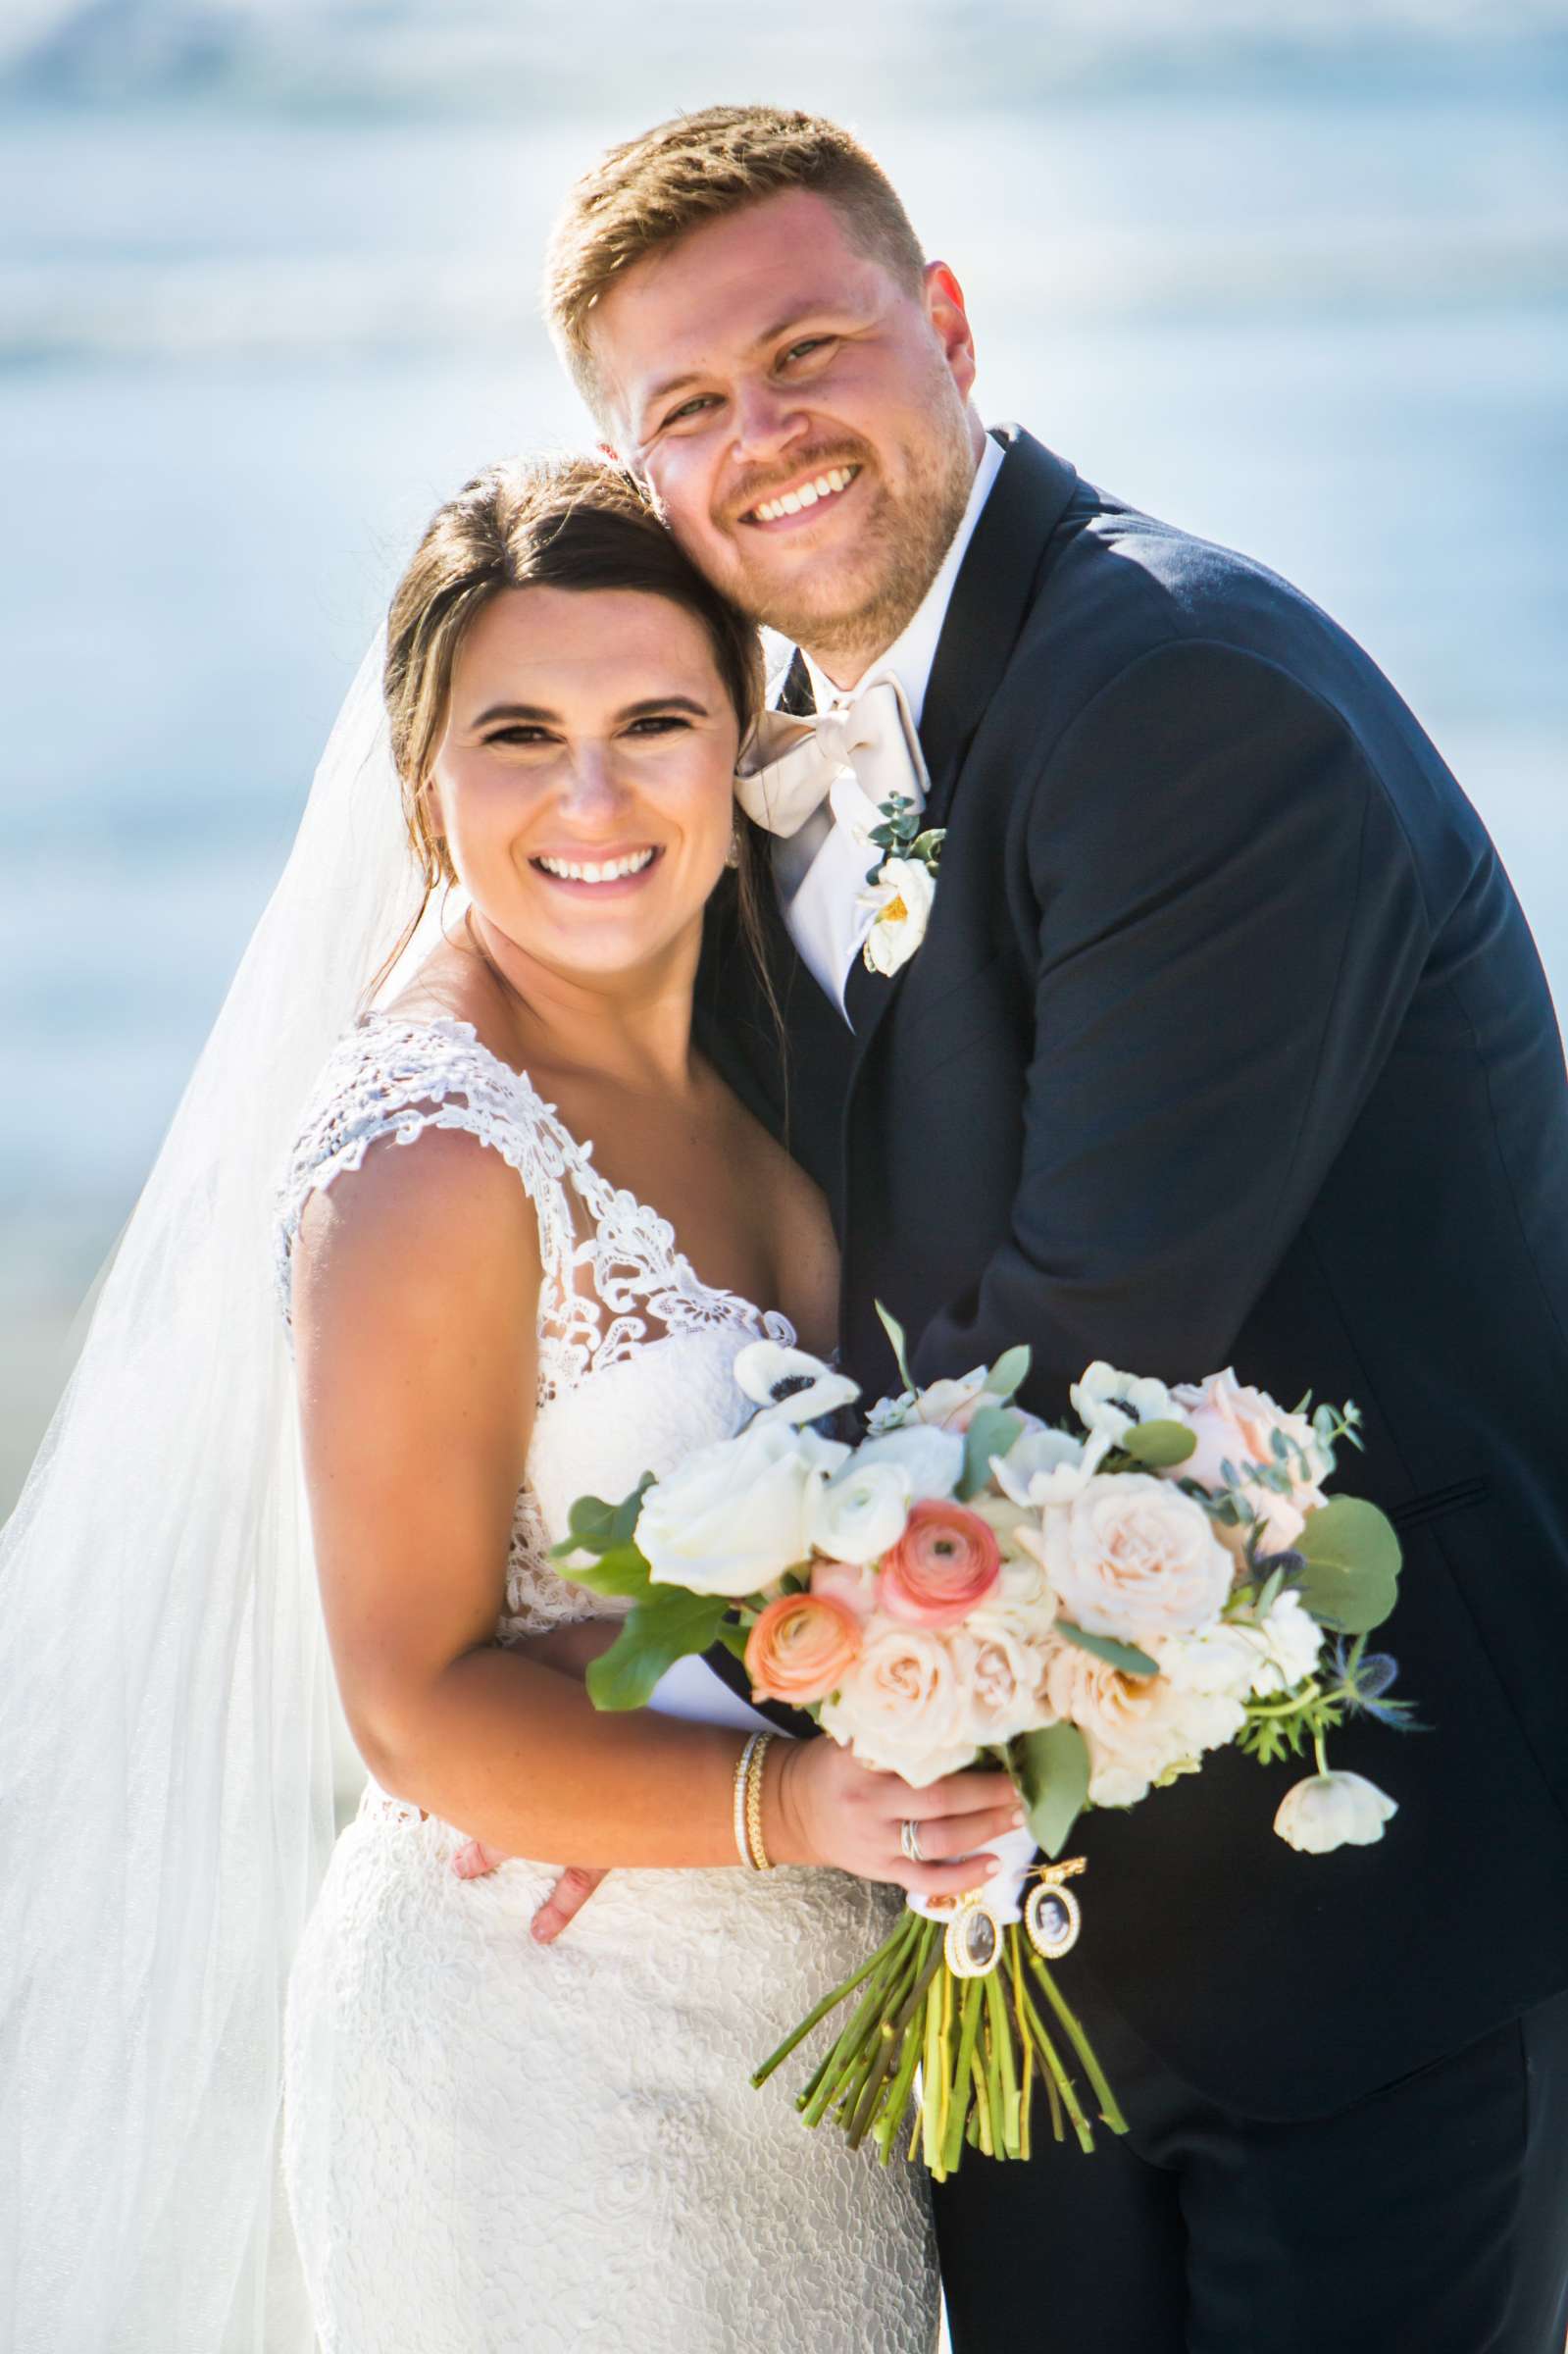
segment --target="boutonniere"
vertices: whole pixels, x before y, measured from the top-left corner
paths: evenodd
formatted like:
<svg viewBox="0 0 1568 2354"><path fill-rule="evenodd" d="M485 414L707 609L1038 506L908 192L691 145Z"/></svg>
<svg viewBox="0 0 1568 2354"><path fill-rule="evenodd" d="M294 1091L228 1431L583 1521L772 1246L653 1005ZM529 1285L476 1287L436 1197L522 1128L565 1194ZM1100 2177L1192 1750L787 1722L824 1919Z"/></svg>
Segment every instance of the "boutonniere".
<svg viewBox="0 0 1568 2354"><path fill-rule="evenodd" d="M862 953L868 970L891 976L912 957L926 936L946 829L920 830L920 806L909 796L896 793L879 805L883 822L866 837L884 851L880 863L870 870L858 903L874 915Z"/></svg>

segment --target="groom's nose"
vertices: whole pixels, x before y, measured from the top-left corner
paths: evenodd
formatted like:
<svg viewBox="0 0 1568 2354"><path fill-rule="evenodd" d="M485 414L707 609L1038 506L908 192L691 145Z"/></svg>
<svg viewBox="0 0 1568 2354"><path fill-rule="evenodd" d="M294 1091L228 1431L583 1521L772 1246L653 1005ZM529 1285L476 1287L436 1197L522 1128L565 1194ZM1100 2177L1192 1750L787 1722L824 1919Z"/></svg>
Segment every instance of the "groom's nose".
<svg viewBox="0 0 1568 2354"><path fill-rule="evenodd" d="M775 461L809 431L809 419L788 387L775 387L762 379L741 381L733 394L733 452L738 461L751 466Z"/></svg>

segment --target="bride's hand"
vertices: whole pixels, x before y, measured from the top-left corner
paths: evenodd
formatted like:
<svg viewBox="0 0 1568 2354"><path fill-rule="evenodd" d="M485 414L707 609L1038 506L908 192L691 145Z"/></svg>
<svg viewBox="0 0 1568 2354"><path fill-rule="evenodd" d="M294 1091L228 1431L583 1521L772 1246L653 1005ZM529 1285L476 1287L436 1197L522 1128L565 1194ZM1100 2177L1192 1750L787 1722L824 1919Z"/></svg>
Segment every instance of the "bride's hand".
<svg viewBox="0 0 1568 2354"><path fill-rule="evenodd" d="M999 1769L970 1768L917 1789L897 1775L869 1769L830 1739L776 1743L765 1785L764 1841L774 1862L832 1866L925 1896L958 1895L974 1887L997 1867L986 1843L1021 1826L1025 1818L1009 1775ZM904 1823L914 1823L921 1863L910 1862L902 1847Z"/></svg>

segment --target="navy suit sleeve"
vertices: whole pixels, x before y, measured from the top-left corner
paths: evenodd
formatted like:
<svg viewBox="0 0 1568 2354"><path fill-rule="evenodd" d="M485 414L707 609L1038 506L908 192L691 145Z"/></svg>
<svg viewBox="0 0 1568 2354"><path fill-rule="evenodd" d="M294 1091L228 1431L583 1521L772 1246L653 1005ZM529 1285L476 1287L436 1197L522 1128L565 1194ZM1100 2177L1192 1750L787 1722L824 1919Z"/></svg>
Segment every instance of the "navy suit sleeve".
<svg viewBox="0 0 1568 2354"><path fill-rule="evenodd" d="M1093 1356L1169 1378L1197 1378L1229 1362L1237 1336L1315 1198L1389 1051L1427 954L1429 928L1413 858L1392 805L1343 716L1274 662L1221 643L1181 640L1140 656L1095 696L1037 769L1028 795L1028 858L1039 914L1034 1049L1026 1080L1025 1148L1008 1236L971 1292L936 1314L919 1338L917 1378L956 1372L1027 1340L1036 1354L1030 1403L1055 1412L1064 1387Z"/></svg>

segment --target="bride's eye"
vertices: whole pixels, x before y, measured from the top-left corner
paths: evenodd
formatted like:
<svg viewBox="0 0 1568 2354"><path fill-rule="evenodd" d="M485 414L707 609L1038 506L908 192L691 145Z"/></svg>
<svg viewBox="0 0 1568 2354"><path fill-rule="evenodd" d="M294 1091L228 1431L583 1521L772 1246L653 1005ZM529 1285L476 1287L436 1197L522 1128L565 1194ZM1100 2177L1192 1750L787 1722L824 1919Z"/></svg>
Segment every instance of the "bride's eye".
<svg viewBox="0 0 1568 2354"><path fill-rule="evenodd" d="M689 720L675 714L654 714L641 716L631 724L627 732L631 735L660 735L689 729Z"/></svg>
<svg viewBox="0 0 1568 2354"><path fill-rule="evenodd" d="M486 746L496 744L534 745L552 741L546 731L533 723L511 723L484 736L481 741Z"/></svg>

